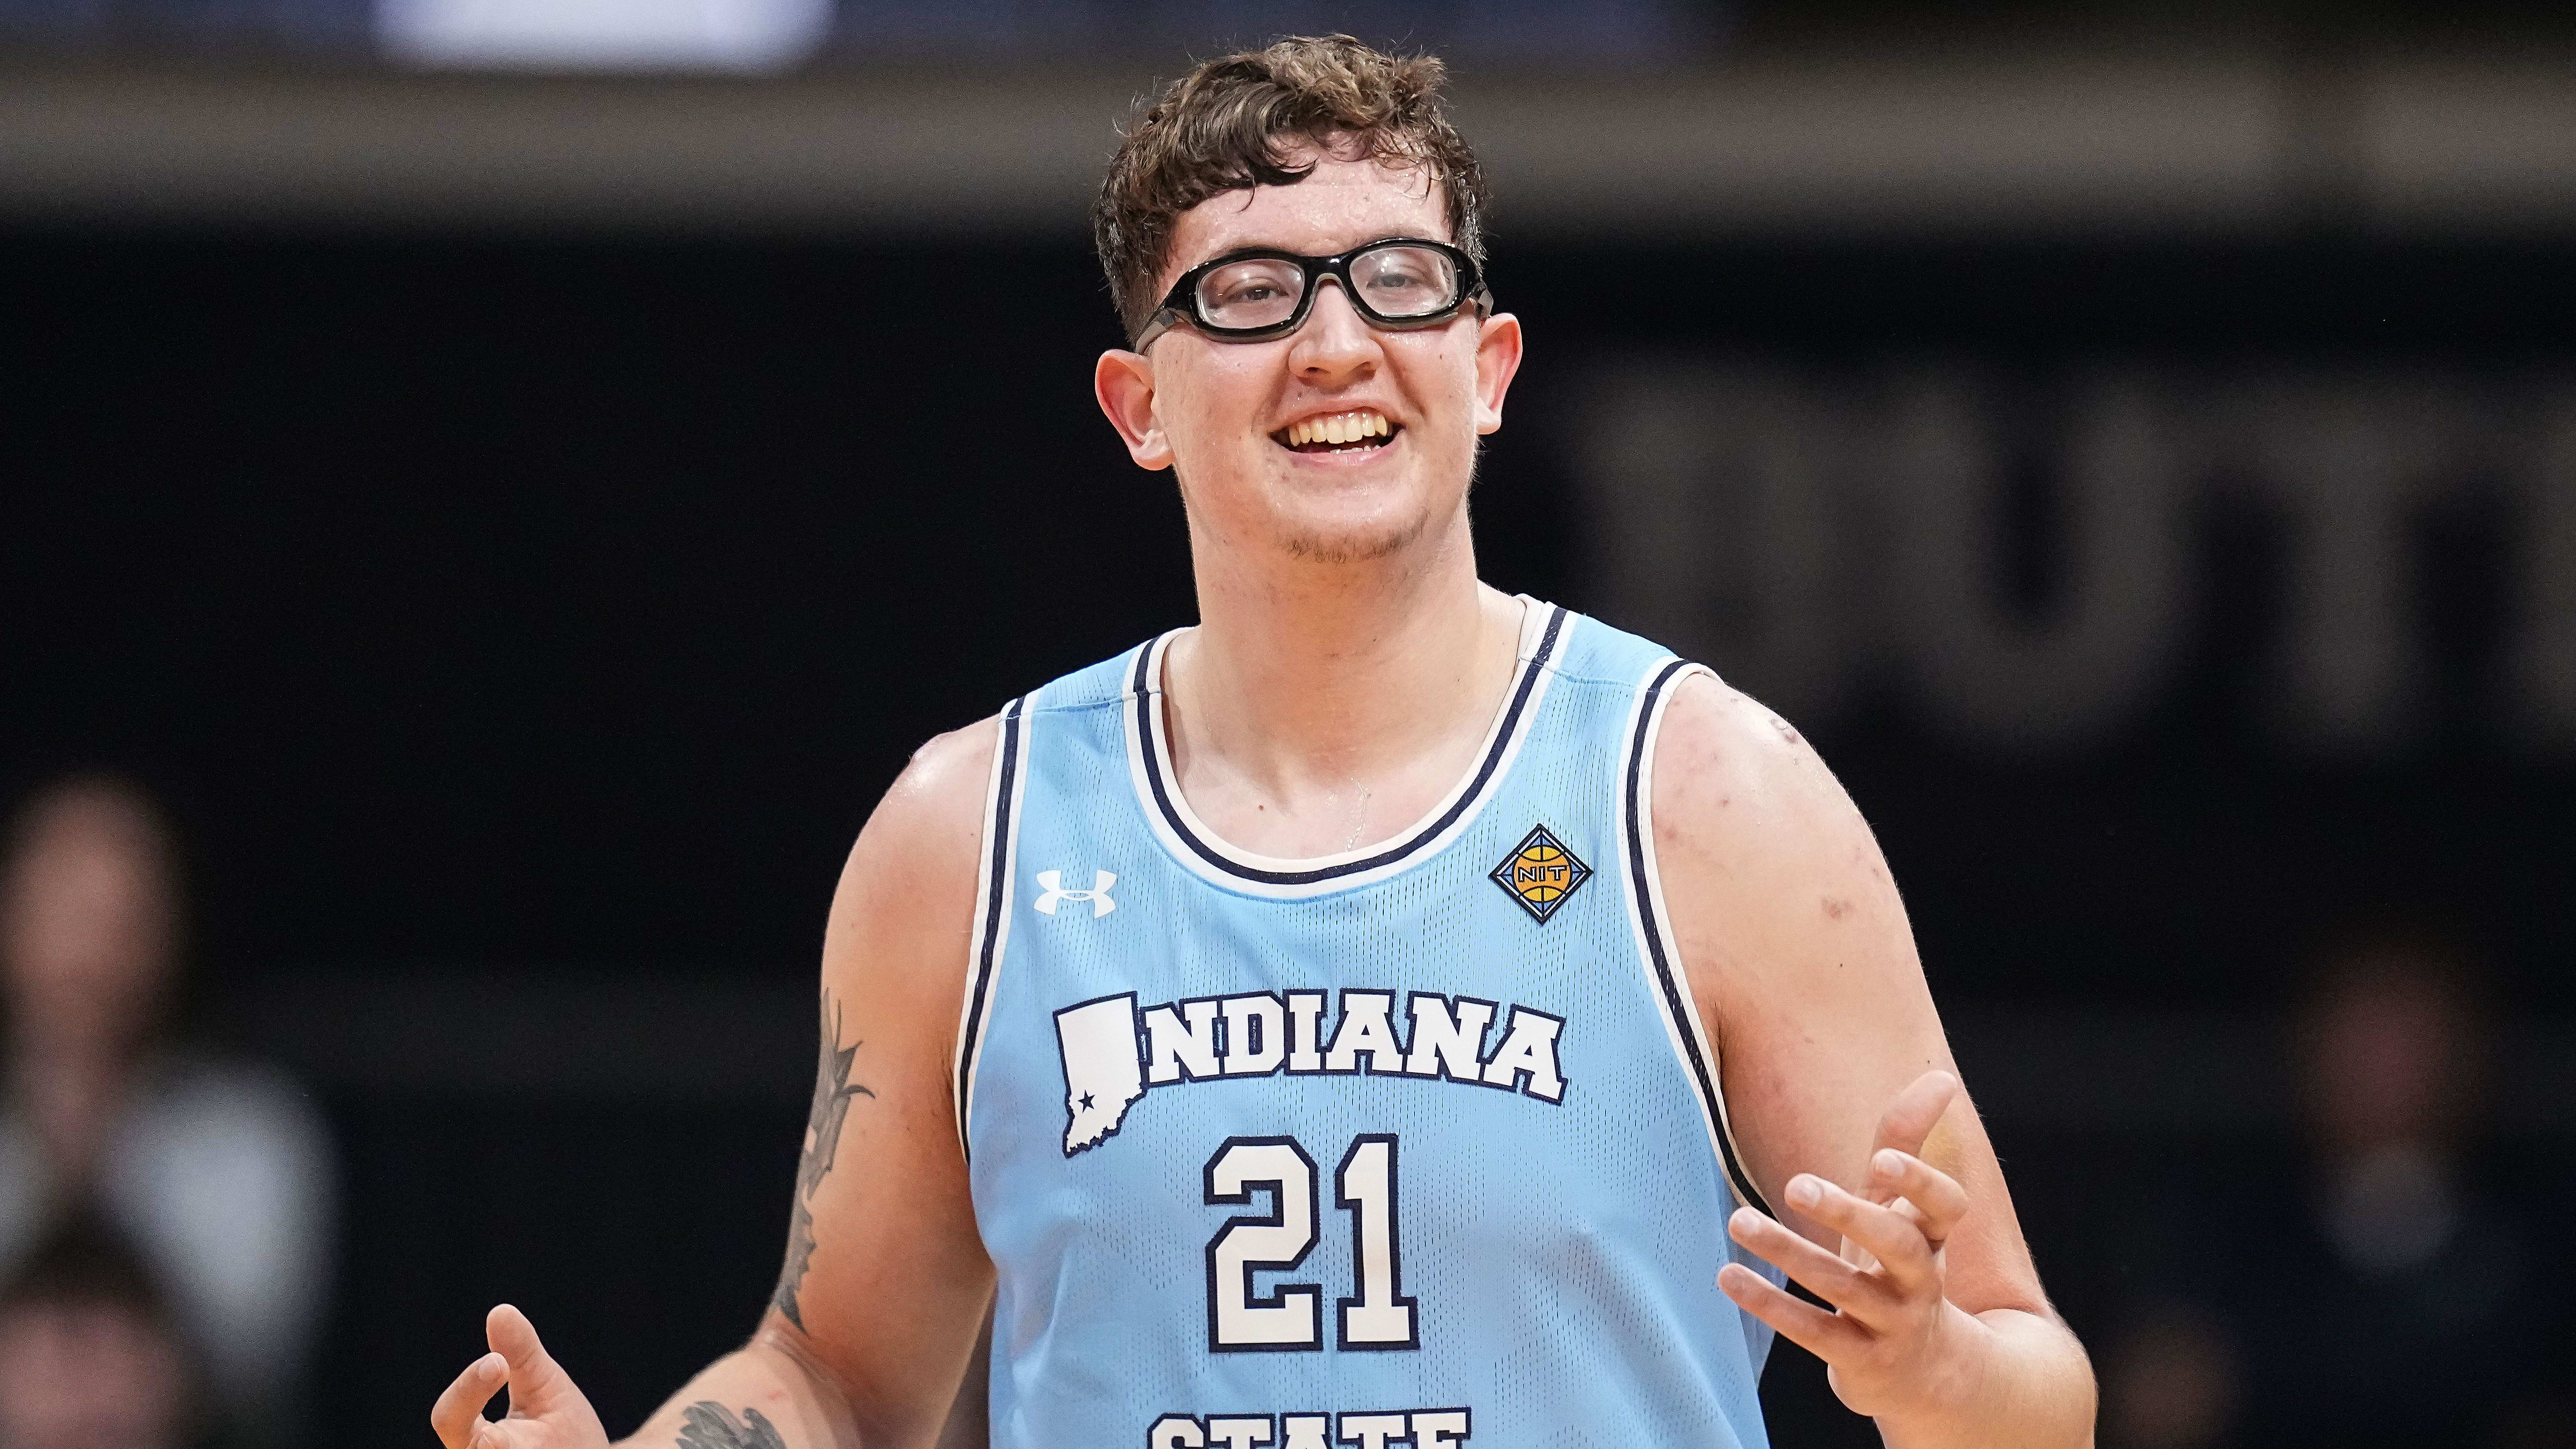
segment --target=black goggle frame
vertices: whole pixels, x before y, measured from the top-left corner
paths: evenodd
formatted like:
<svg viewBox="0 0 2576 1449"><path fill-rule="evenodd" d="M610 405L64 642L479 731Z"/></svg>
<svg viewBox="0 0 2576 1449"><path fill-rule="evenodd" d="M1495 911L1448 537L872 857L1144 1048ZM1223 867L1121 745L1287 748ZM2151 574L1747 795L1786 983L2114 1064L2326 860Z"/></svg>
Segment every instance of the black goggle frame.
<svg viewBox="0 0 2576 1449"><path fill-rule="evenodd" d="M1442 324L1472 304L1480 318L1491 315L1494 300L1474 259L1463 250L1444 242L1412 237L1390 237L1371 241L1339 255L1319 258L1275 249L1243 249L1215 258L1183 273L1131 345L1139 353L1165 332L1185 322L1216 341L1253 342L1293 333L1306 322L1324 277L1335 279L1357 312L1373 326L1388 330L1414 330ZM1430 248L1445 255L1454 267L1459 291L1455 300L1434 312L1408 317L1390 317L1372 308L1351 280L1351 264L1371 252L1397 246ZM1303 288L1290 315L1280 322L1247 328L1217 326L1199 314L1198 283L1218 269L1241 262L1268 259L1296 263L1304 275Z"/></svg>

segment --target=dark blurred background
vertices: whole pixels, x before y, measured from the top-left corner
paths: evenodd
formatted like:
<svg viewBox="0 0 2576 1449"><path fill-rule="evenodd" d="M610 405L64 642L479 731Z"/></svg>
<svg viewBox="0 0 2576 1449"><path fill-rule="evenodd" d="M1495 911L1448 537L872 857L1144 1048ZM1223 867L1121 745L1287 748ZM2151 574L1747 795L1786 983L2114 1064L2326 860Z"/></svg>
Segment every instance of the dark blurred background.
<svg viewBox="0 0 2576 1449"><path fill-rule="evenodd" d="M1879 829L2048 1284L2105 1375L2105 1445L2576 1444L2566 1227L2576 1070L2576 13L2562 6L1833 3L945 4L807 0L0 0L0 780L14 806L0 1154L0 1440L33 1444L84 1413L246 1444L413 1443L493 1300L523 1304L620 1433L754 1323L776 1271L811 1067L811 974L841 853L911 748L1028 687L1193 616L1180 514L1166 478L1133 471L1089 400L1089 358L1118 341L1082 213L1128 99L1226 43L1330 27L1444 51L1497 193L1492 277L1532 349L1476 493L1485 574L1700 654L1806 728ZM1786 1347L1765 1384L1783 1446L1876 1442ZM250 1247L191 1227L221 1182L237 1215L300 1225ZM47 1397L66 1363L128 1365L134 1388ZM246 1368L223 1345L253 1319L280 1345Z"/></svg>

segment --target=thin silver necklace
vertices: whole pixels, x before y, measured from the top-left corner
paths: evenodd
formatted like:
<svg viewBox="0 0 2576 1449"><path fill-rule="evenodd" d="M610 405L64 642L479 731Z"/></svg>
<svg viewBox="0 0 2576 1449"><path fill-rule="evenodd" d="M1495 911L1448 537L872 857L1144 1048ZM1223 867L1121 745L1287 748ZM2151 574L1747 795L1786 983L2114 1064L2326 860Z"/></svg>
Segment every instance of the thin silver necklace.
<svg viewBox="0 0 2576 1449"><path fill-rule="evenodd" d="M1343 853L1347 853L1358 848L1361 836L1366 826L1366 807L1372 793L1365 787L1361 787L1359 793L1359 810L1351 833L1343 848Z"/></svg>

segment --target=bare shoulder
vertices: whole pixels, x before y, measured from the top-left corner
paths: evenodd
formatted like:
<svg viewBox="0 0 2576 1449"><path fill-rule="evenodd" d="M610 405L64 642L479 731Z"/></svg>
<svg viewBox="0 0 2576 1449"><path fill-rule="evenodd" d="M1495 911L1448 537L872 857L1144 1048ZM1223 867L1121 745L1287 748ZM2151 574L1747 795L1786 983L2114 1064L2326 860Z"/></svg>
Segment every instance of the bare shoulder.
<svg viewBox="0 0 2576 1449"><path fill-rule="evenodd" d="M999 730L999 716L992 716L934 737L920 746L887 792L869 826L874 830L882 821L889 830L947 832L962 823L969 832L980 831L982 808ZM908 839L905 844L931 845L930 839Z"/></svg>
<svg viewBox="0 0 2576 1449"><path fill-rule="evenodd" d="M1845 790L1800 731L1768 707L1712 677L1694 673L1678 687L1658 733L1653 770L1653 813L1657 854L1669 890L1677 879L1716 888L1771 894L1800 882L1799 900L1771 899L1766 910L1805 912L1826 923L1842 922L1883 892L1892 904L1893 886L1870 830Z"/></svg>
<svg viewBox="0 0 2576 1449"><path fill-rule="evenodd" d="M835 896L826 942L825 971L827 983L891 985L886 976L962 978L967 933L971 925L986 796L998 730L997 718L990 718L935 737L919 748L879 802L848 855Z"/></svg>

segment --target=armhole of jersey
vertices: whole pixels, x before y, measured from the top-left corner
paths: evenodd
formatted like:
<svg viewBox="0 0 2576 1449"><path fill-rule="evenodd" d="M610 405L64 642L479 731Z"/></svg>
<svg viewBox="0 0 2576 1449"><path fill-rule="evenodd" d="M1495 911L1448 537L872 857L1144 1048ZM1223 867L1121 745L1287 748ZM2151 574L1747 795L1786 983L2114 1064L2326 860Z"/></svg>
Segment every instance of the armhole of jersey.
<svg viewBox="0 0 2576 1449"><path fill-rule="evenodd" d="M1620 836L1627 898L1639 956L1677 1057L1699 1105L1714 1155L1737 1202L1776 1217L1745 1169L1725 1103L1719 1061L1674 942L1656 861L1652 817L1654 753L1663 716L1682 680L1694 674L1717 678L1708 667L1670 658L1655 666L1638 688L1625 733L1620 771Z"/></svg>
<svg viewBox="0 0 2576 1449"><path fill-rule="evenodd" d="M976 1072L992 1006L994 984L1007 940L1012 894L1012 869L1025 777L1026 728L1023 697L1011 700L1001 712L982 818L979 854L979 881L969 947L955 1065L955 1107L961 1150L971 1163L970 1123Z"/></svg>

